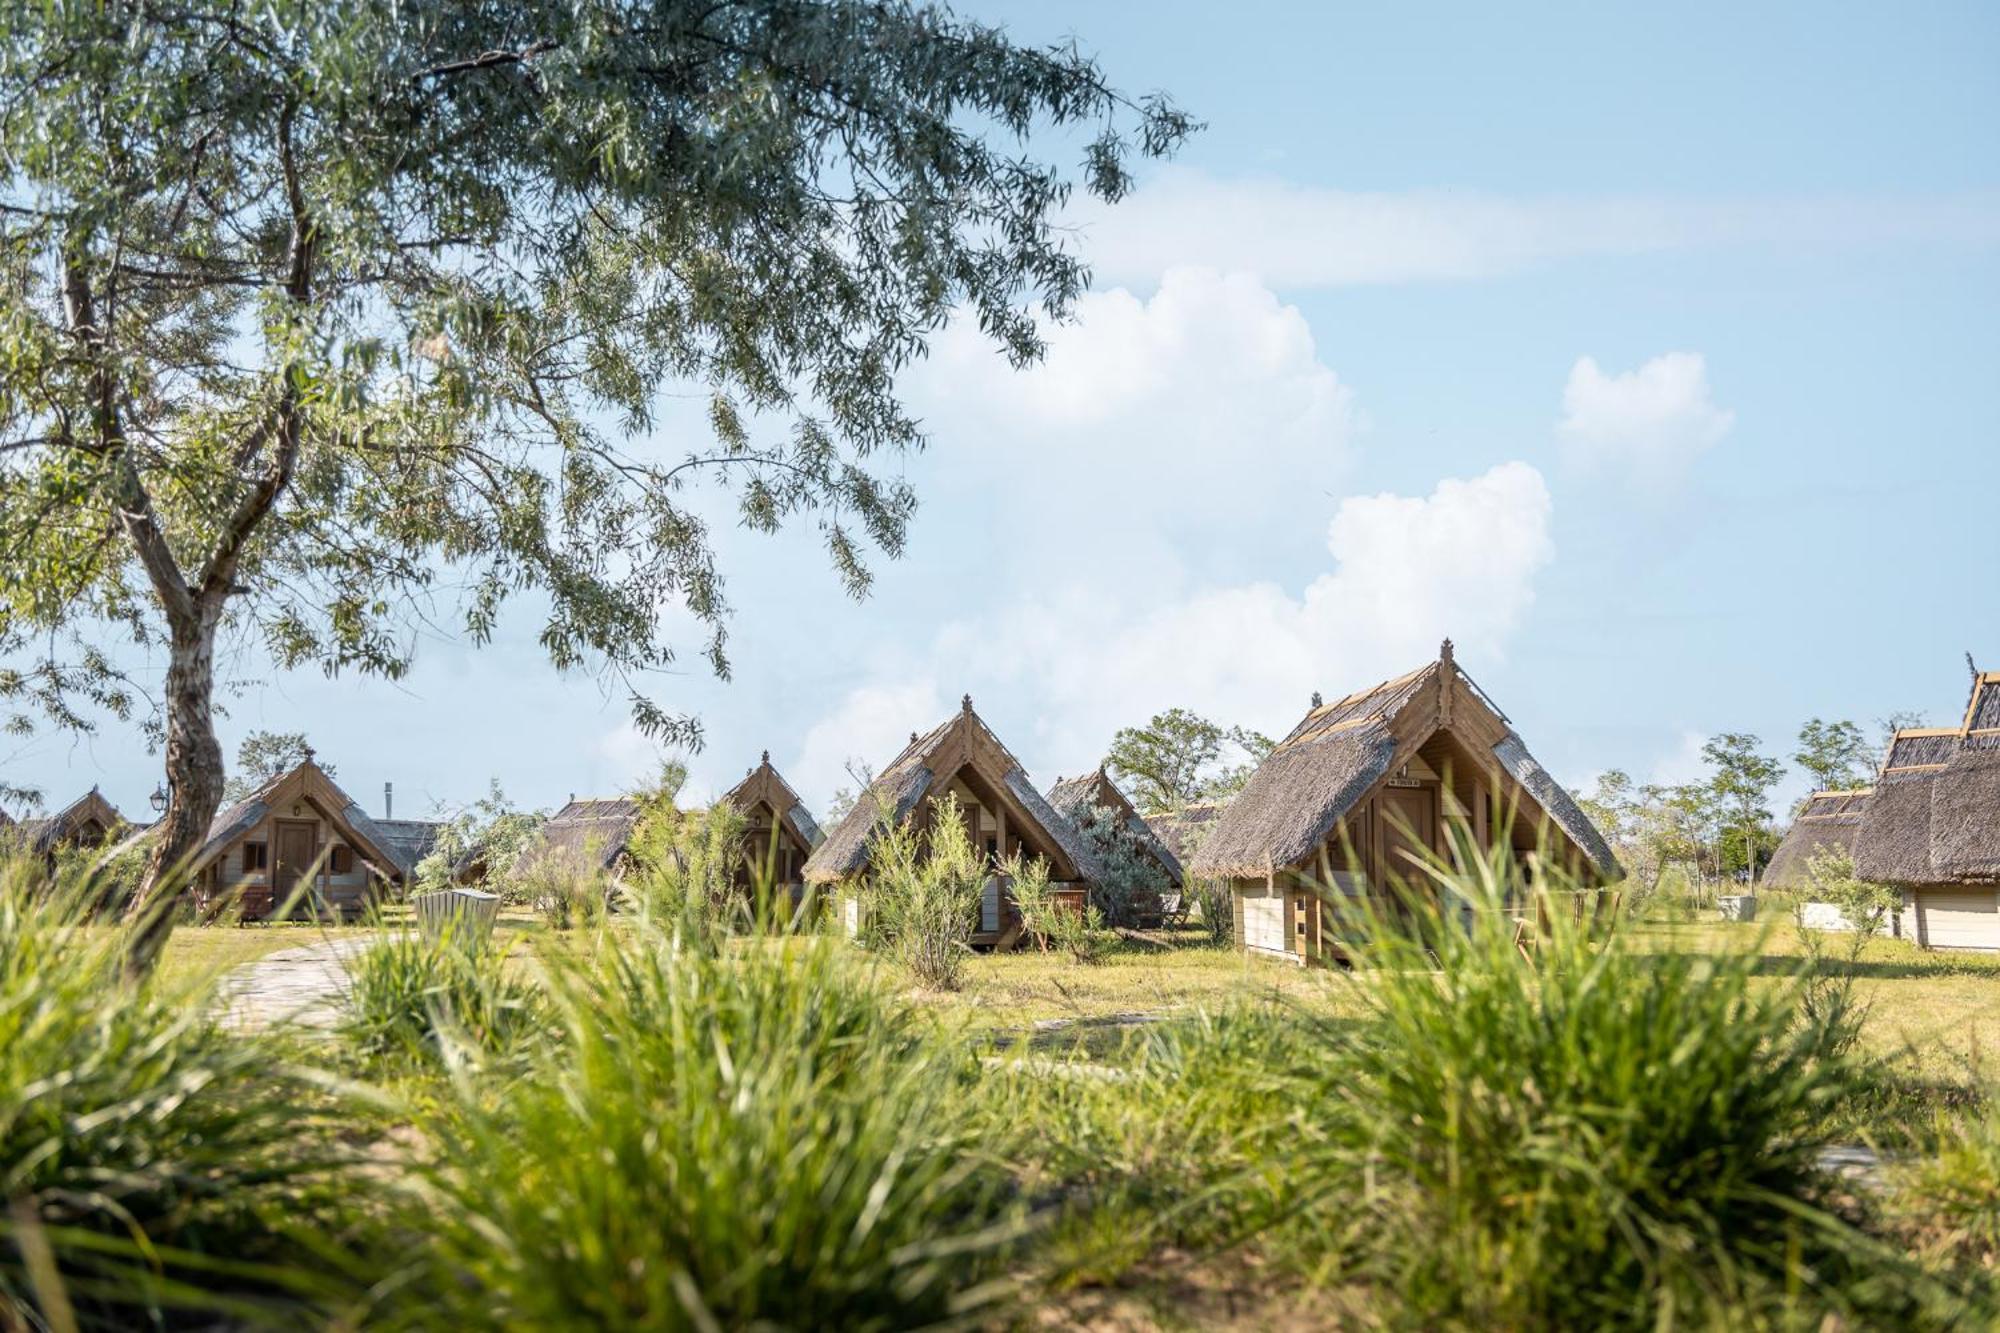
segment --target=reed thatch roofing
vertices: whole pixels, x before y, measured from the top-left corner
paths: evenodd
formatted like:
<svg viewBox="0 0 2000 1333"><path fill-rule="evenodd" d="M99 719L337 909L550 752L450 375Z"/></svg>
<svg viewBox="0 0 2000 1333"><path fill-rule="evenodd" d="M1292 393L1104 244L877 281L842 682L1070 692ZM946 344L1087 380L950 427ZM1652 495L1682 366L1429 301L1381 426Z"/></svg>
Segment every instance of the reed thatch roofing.
<svg viewBox="0 0 2000 1333"><path fill-rule="evenodd" d="M1198 850L1212 826L1229 804L1228 798L1190 803L1173 812L1145 816L1147 825L1184 866Z"/></svg>
<svg viewBox="0 0 2000 1333"><path fill-rule="evenodd" d="M760 766L749 771L745 778L723 798L740 810L749 810L762 801L777 814L779 821L795 839L810 852L826 839L805 803L771 762L769 751L763 751Z"/></svg>
<svg viewBox="0 0 2000 1333"><path fill-rule="evenodd" d="M1805 883L1807 868L1813 858L1826 851L1852 852L1871 792L1867 789L1816 792L1806 800L1765 870L1764 883L1779 887Z"/></svg>
<svg viewBox="0 0 2000 1333"><path fill-rule="evenodd" d="M95 823L100 831L100 838L116 829L126 821L94 785L90 790L50 816L21 821L20 833L27 847L37 855L47 856L64 844L76 840L80 831Z"/></svg>
<svg viewBox="0 0 2000 1333"><path fill-rule="evenodd" d="M521 853L523 861L546 856L573 858L602 870L610 870L626 853L643 811L637 799L623 798L571 800L544 824L539 838Z"/></svg>
<svg viewBox="0 0 2000 1333"><path fill-rule="evenodd" d="M814 851L802 870L808 883L831 883L862 873L868 863L872 839L878 829L901 823L913 814L926 796L942 790L974 756L984 756L982 778L1004 789L1044 840L1058 849L1070 864L1050 867L1056 878L1090 878L1096 867L1095 857L1082 839L1028 781L1025 770L976 712L967 696L958 712L922 735L913 735L909 744L887 765Z"/></svg>
<svg viewBox="0 0 2000 1333"><path fill-rule="evenodd" d="M382 878L404 880L414 871L415 860L405 861L397 841L364 811L310 756L295 767L266 781L250 794L217 815L189 864L189 873L197 873L223 855L236 842L282 806L299 798L311 801Z"/></svg>
<svg viewBox="0 0 2000 1333"><path fill-rule="evenodd" d="M1387 776L1399 751L1407 755L1430 736L1447 729L1466 738L1465 720L1480 717L1487 736L1500 733L1489 749L1495 762L1540 805L1550 819L1606 879L1621 874L1611 849L1572 798L1536 760L1479 687L1455 665L1448 641L1436 662L1314 709L1268 755L1215 823L1187 870L1202 878L1256 875L1308 863L1334 834L1341 820Z"/></svg>
<svg viewBox="0 0 2000 1333"><path fill-rule="evenodd" d="M1976 674L1959 728L1916 728L1899 731L1892 740L1877 786L1855 839L1856 872L1865 880L1915 887L2000 881L2000 673Z"/></svg>
<svg viewBox="0 0 2000 1333"><path fill-rule="evenodd" d="M1047 793L1048 804L1077 834L1080 841L1088 841L1083 831L1083 816L1093 807L1106 809L1122 821L1138 845L1178 887L1184 880L1181 862L1141 816L1100 765L1094 772L1066 780L1059 780Z"/></svg>
<svg viewBox="0 0 2000 1333"><path fill-rule="evenodd" d="M376 826L389 841L400 865L413 872L416 865L430 854L438 839L442 824L434 821L382 819L375 822Z"/></svg>

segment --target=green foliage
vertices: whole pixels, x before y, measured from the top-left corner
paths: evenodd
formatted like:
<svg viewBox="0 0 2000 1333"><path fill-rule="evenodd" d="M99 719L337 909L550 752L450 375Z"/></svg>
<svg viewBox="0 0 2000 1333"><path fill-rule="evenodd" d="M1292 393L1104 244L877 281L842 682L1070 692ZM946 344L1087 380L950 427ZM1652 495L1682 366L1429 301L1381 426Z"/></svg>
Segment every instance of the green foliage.
<svg viewBox="0 0 2000 1333"><path fill-rule="evenodd" d="M1021 917L1024 932L1044 950L1064 954L1079 964L1099 963L1109 942L1101 913L1090 904L1077 911L1057 899L1052 891L1047 864L1039 857L1028 858L1017 852L998 867L998 874Z"/></svg>
<svg viewBox="0 0 2000 1333"><path fill-rule="evenodd" d="M1825 1116L1864 1085L1866 1072L1849 1052L1853 1014L1843 1002L1803 1008L1803 978L1764 979L1756 951L1651 957L1614 939L1599 947L1552 901L1531 964L1520 959L1507 901L1538 901L1572 888L1560 879L1520 884L1503 849L1465 875L1438 877L1444 905L1423 911L1417 932L1373 927L1360 944L1360 1031L1328 1042L1331 1062L1316 1105L1326 1142L1308 1157L1351 1202L1358 1271L1398 1294L1412 1323L1491 1327L1656 1327L1668 1313L1691 1326L1785 1325L1823 1311L1870 1323L1867 1301L1907 1299L1912 1271L1883 1247L1867 1248L1827 1205L1816 1159ZM1453 925L1461 901L1473 908L1468 929Z"/></svg>
<svg viewBox="0 0 2000 1333"><path fill-rule="evenodd" d="M338 1266L293 1267L325 1242L319 1226L331 1220L325 1178L338 1162L337 1113L317 1084L289 1065L272 1041L219 1028L210 982L130 988L121 978L121 931L87 923L89 885L71 878L50 883L39 860L13 856L0 862L0 1194L12 1207L0 1220L0 1326L60 1328L63 1306L85 1328L120 1329L168 1324L296 1327L316 1303L333 1295ZM35 1272L38 1252L50 1266Z"/></svg>
<svg viewBox="0 0 2000 1333"><path fill-rule="evenodd" d="M1855 934L1857 946L1880 933L1886 923L1901 906L1901 892L1892 886L1865 882L1857 877L1851 853L1838 847L1825 847L1808 856L1804 868L1811 899L1836 905Z"/></svg>
<svg viewBox="0 0 2000 1333"><path fill-rule="evenodd" d="M1095 853L1099 871L1090 888L1091 907L1112 927L1131 927L1146 922L1158 923L1161 895L1173 889L1165 870L1140 841L1121 811L1094 805L1083 810L1075 823Z"/></svg>
<svg viewBox="0 0 2000 1333"><path fill-rule="evenodd" d="M539 987L515 974L505 951L487 935L448 923L435 939L410 931L392 932L351 959L340 1027L345 1040L366 1059L427 1063L499 1056L512 1052L546 1025L546 1007Z"/></svg>
<svg viewBox="0 0 2000 1333"><path fill-rule="evenodd" d="M304 733L280 733L258 730L247 734L238 747L236 771L224 785L223 799L226 804L244 799L265 783L290 771L304 761L312 752ZM331 778L335 770L330 763L317 764Z"/></svg>
<svg viewBox="0 0 2000 1333"><path fill-rule="evenodd" d="M1763 851L1759 838L1760 831L1767 833L1772 816L1766 805L1770 791L1785 771L1781 763L1757 752L1759 738L1748 733L1724 733L1711 737L1702 748L1703 759L1712 767L1707 787L1722 810L1728 827L1738 833L1737 848L1742 859L1735 863L1747 869L1753 877Z"/></svg>
<svg viewBox="0 0 2000 1333"><path fill-rule="evenodd" d="M1975 1270L1984 1269L1989 1285L2000 1254L2000 1118L1989 1107L1941 1121L1936 1150L1891 1171L1889 1211L1920 1251Z"/></svg>
<svg viewBox="0 0 2000 1333"><path fill-rule="evenodd" d="M547 848L529 853L509 874L504 896L531 904L550 928L566 932L580 924L588 929L600 925L608 912L613 888L600 866L595 845L581 849Z"/></svg>
<svg viewBox="0 0 2000 1333"><path fill-rule="evenodd" d="M964 1083L969 1061L854 971L836 942L803 938L727 956L688 948L643 922L629 938L611 937L593 966L555 955L547 959L560 1013L558 1040L501 1100L453 1091L434 1130L438 1139L398 1220L410 1235L411 1277L371 1328L903 1328L927 1326L991 1300L997 1259L1016 1228L979 1144Z"/></svg>
<svg viewBox="0 0 2000 1333"><path fill-rule="evenodd" d="M747 820L727 802L717 802L700 811L684 812L657 796L648 800L631 844L636 866L622 887L646 917L676 929L687 939L716 940L754 925L789 924L790 904L774 902L768 875L747 873L745 843Z"/></svg>
<svg viewBox="0 0 2000 1333"><path fill-rule="evenodd" d="M1798 734L1798 748L1791 758L1812 780L1814 790L1843 790L1864 782L1872 755L1872 748L1858 725L1849 720L1838 720L1830 723L1816 717L1806 722Z"/></svg>
<svg viewBox="0 0 2000 1333"><path fill-rule="evenodd" d="M1040 354L1037 313L1062 318L1087 277L1057 216L1077 183L1106 201L1127 191L1131 157L1169 153L1194 127L1164 96L1128 100L1071 47L1030 48L929 5L523 1L497 13L444 0L249 1L225 6L14 5L0 21L0 152L9 165L1 289L0 532L20 574L0 603L0 651L34 650L42 632L99 617L149 638L163 610L177 637L200 638L222 620L254 625L276 661L402 673L435 582L464 586L463 630L484 642L504 601L533 588L549 599L541 640L558 667L600 662L621 674L670 662L664 617L686 610L710 627L707 657L725 671L722 580L692 484L711 482L759 532L809 514L845 587L868 587L862 543L899 553L914 500L891 459L923 439L896 399L897 375L957 309L1020 364ZM668 391L706 398L708 441L677 458L646 445ZM115 675L79 654L5 689L24 705L64 673L110 691ZM1088 137L1080 170L1066 171L1021 150L1031 133L1051 127ZM690 736L695 725L638 703L641 724Z"/></svg>
<svg viewBox="0 0 2000 1333"><path fill-rule="evenodd" d="M984 851L974 844L956 797L949 795L933 803L928 829L920 834L912 822L884 822L873 835L870 860L871 878L867 900L868 938L889 948L922 984L953 991L962 986L965 964L978 920L984 885L993 872Z"/></svg>
<svg viewBox="0 0 2000 1333"><path fill-rule="evenodd" d="M471 855L484 864L484 880L505 890L510 872L538 836L546 817L542 812L516 809L495 778L490 782L487 794L444 821L429 853L416 866L413 893L437 892L454 886L459 865Z"/></svg>
<svg viewBox="0 0 2000 1333"><path fill-rule="evenodd" d="M1156 814L1174 810L1203 797L1227 797L1240 788L1256 765L1273 748L1275 741L1242 727L1225 728L1184 708L1172 708L1156 715L1143 726L1120 728L1114 735L1104 763L1107 771L1120 781L1143 813ZM1218 770L1217 764L1227 747L1247 756L1247 760Z"/></svg>

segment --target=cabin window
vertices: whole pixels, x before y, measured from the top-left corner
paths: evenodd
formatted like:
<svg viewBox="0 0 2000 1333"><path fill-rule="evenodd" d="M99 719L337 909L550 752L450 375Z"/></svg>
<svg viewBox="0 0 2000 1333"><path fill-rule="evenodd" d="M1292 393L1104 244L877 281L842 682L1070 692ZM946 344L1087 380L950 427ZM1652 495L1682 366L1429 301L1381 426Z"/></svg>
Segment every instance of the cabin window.
<svg viewBox="0 0 2000 1333"><path fill-rule="evenodd" d="M245 842L242 848L242 866L245 873L266 869L268 864L267 844L260 842Z"/></svg>
<svg viewBox="0 0 2000 1333"><path fill-rule="evenodd" d="M337 875L349 874L353 868L353 852L351 848L343 844L332 846L329 855L329 873Z"/></svg>

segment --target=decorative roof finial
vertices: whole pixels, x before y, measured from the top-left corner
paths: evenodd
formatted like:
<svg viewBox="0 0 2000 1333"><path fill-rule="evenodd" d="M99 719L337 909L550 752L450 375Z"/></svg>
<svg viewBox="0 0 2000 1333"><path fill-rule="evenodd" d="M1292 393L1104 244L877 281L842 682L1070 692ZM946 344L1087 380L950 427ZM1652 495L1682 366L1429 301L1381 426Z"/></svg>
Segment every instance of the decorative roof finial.
<svg viewBox="0 0 2000 1333"><path fill-rule="evenodd" d="M967 713L973 712L973 704L968 692L962 698L962 710Z"/></svg>
<svg viewBox="0 0 2000 1333"><path fill-rule="evenodd" d="M918 741L919 735L917 731L912 730L909 737L909 743L914 744Z"/></svg>
<svg viewBox="0 0 2000 1333"><path fill-rule="evenodd" d="M768 766L770 762L770 752L766 748L762 753L762 764Z"/></svg>
<svg viewBox="0 0 2000 1333"><path fill-rule="evenodd" d="M1447 637L1442 642L1440 650L1440 662L1451 665L1454 661L1454 647L1451 639Z"/></svg>
<svg viewBox="0 0 2000 1333"><path fill-rule="evenodd" d="M1320 691L1315 690L1311 696L1311 708L1317 710L1323 706L1323 699Z"/></svg>
<svg viewBox="0 0 2000 1333"><path fill-rule="evenodd" d="M310 763L314 761L315 755L315 750L309 743L302 746L302 751L304 762Z"/></svg>
<svg viewBox="0 0 2000 1333"><path fill-rule="evenodd" d="M1966 651L1965 658L1970 673L1976 681L1980 674L1974 658L1970 651Z"/></svg>

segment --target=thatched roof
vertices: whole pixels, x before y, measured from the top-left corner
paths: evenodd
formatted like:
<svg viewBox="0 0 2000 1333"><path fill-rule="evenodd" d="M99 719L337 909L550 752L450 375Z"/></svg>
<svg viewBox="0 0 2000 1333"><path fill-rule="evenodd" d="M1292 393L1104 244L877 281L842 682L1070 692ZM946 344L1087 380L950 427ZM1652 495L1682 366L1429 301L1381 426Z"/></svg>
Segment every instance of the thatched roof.
<svg viewBox="0 0 2000 1333"><path fill-rule="evenodd" d="M1475 748L1481 749L1541 807L1550 820L1607 879L1621 874L1609 846L1570 796L1535 759L1483 692L1456 666L1448 641L1436 662L1327 704L1317 704L1262 762L1213 827L1188 866L1189 873L1203 878L1256 875L1309 863L1347 815L1371 793L1401 758L1405 762L1426 739L1449 730Z"/></svg>
<svg viewBox="0 0 2000 1333"><path fill-rule="evenodd" d="M1780 887L1806 882L1806 869L1814 857L1829 851L1852 853L1870 795L1870 789L1816 792L1808 798L1778 847L1764 873L1765 884Z"/></svg>
<svg viewBox="0 0 2000 1333"><path fill-rule="evenodd" d="M1870 881L1919 887L2000 880L2000 673L1984 673L1974 677L1967 706L1959 728L1916 728L1899 731L1892 740L1877 786L1855 840L1856 873Z"/></svg>
<svg viewBox="0 0 2000 1333"><path fill-rule="evenodd" d="M918 735L889 763L814 851L802 871L807 883L832 883L861 873L867 866L873 837L877 829L909 819L926 797L941 791L965 768L975 768L983 782L1012 800L1009 822L1020 820L1058 854L1051 860L1051 874L1058 880L1089 879L1096 861L1083 840L1029 782L1024 769L973 709L968 696L958 712L922 735Z"/></svg>
<svg viewBox="0 0 2000 1333"><path fill-rule="evenodd" d="M382 819L375 822L376 826L391 843L398 862L410 871L432 851L443 825L435 821Z"/></svg>
<svg viewBox="0 0 2000 1333"><path fill-rule="evenodd" d="M763 751L760 766L749 771L745 779L722 798L740 810L748 812L762 802L776 813L782 827L808 851L817 847L825 840L825 836L801 798L771 763L769 751Z"/></svg>
<svg viewBox="0 0 2000 1333"><path fill-rule="evenodd" d="M1215 822L1230 803L1226 798L1190 803L1173 812L1145 816L1146 824L1184 866L1197 851Z"/></svg>
<svg viewBox="0 0 2000 1333"><path fill-rule="evenodd" d="M1056 783L1047 794L1049 806L1076 831L1080 839L1087 839L1082 830L1084 817L1091 808L1104 808L1120 819L1139 845L1177 887L1183 882L1182 866L1175 854L1139 814L1101 766L1093 772Z"/></svg>
<svg viewBox="0 0 2000 1333"><path fill-rule="evenodd" d="M637 799L625 798L571 800L544 824L539 838L521 853L523 861L549 855L580 859L600 870L610 870L626 853L643 811Z"/></svg>
<svg viewBox="0 0 2000 1333"><path fill-rule="evenodd" d="M45 856L52 854L59 846L76 841L80 833L94 823L100 832L100 838L119 828L126 821L94 785L90 790L51 816L21 821L20 831L24 844L35 854Z"/></svg>

